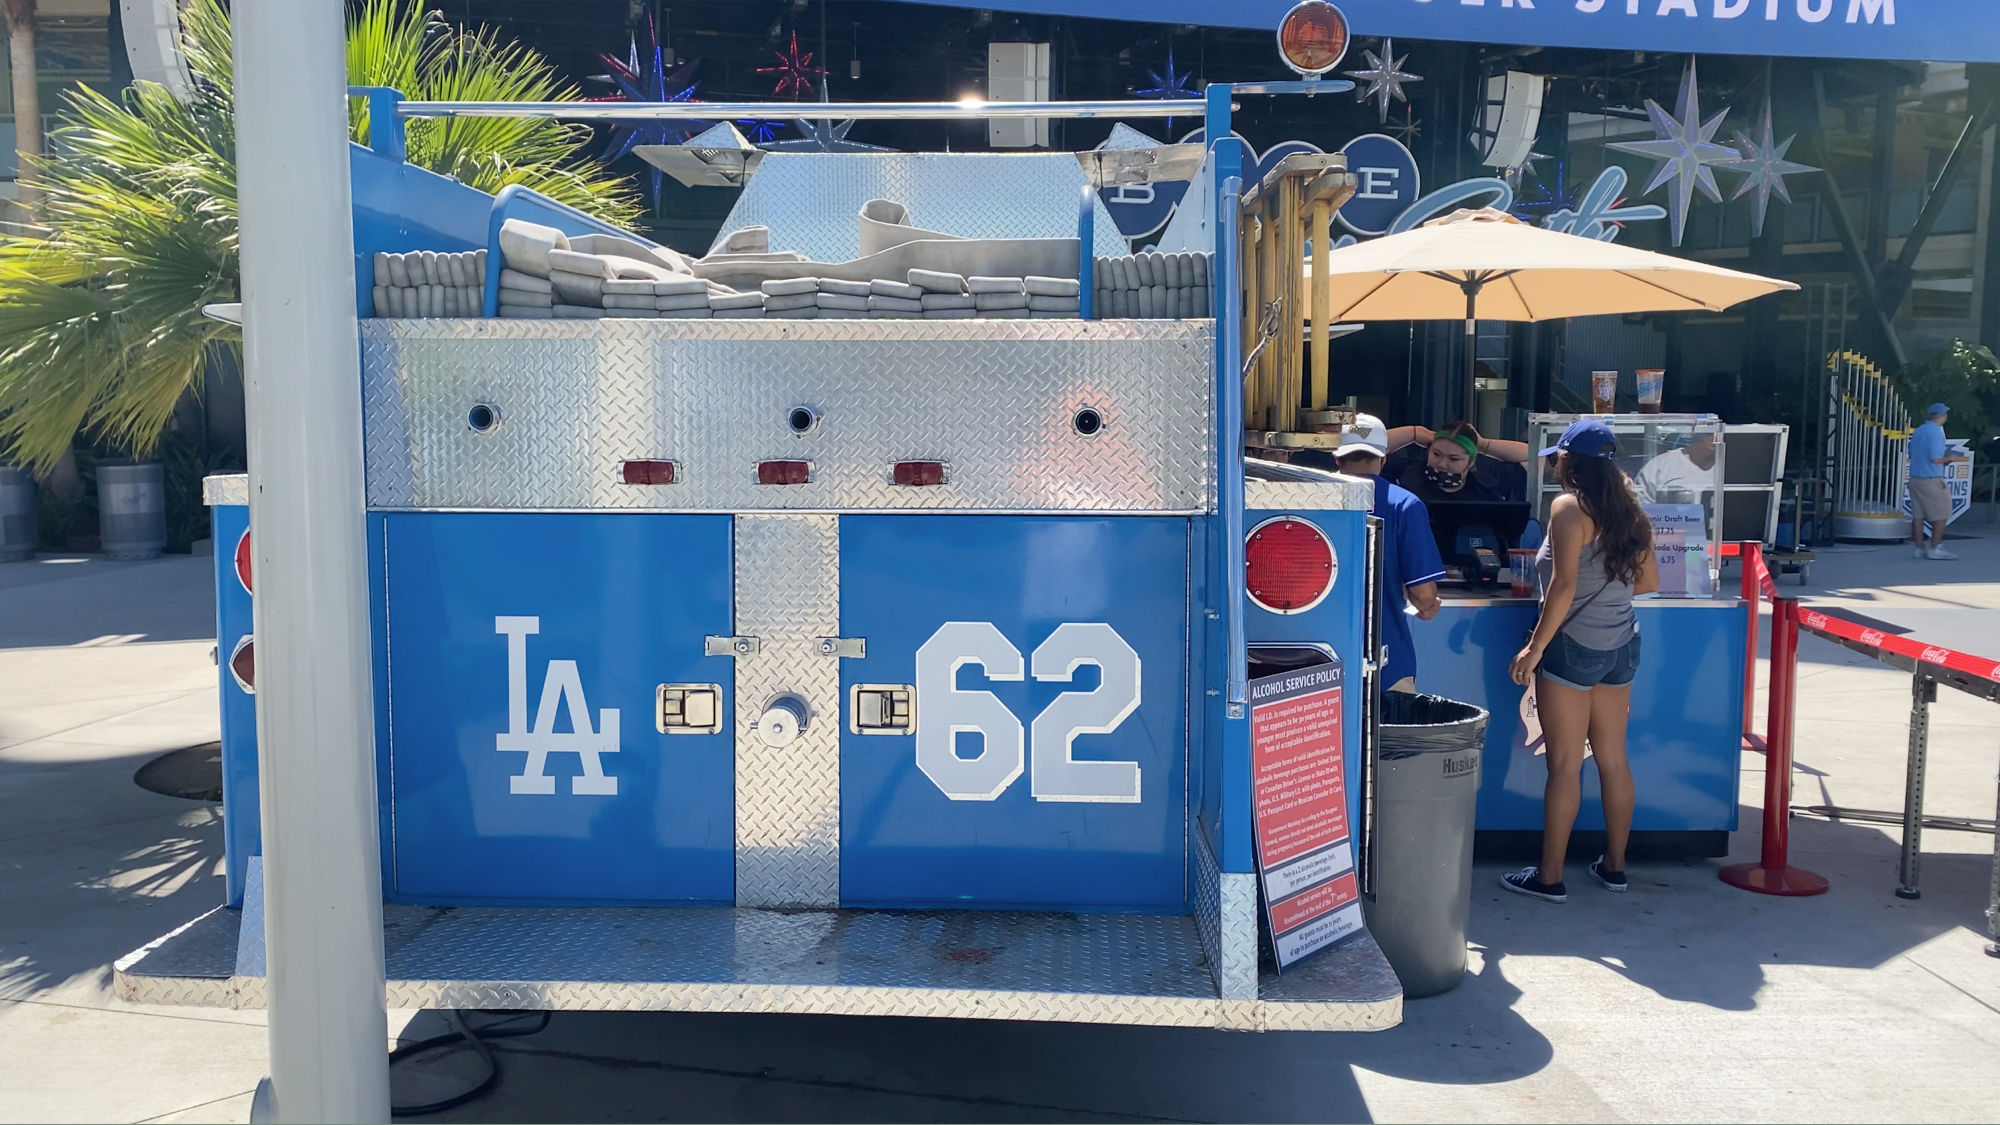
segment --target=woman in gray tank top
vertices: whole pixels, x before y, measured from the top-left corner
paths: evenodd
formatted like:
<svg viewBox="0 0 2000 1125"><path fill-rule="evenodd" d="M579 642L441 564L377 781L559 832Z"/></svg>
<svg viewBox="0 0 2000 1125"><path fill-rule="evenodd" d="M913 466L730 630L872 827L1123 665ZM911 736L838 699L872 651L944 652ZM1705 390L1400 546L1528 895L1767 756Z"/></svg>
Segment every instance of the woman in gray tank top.
<svg viewBox="0 0 2000 1125"><path fill-rule="evenodd" d="M1581 799L1580 773L1587 741L1596 759L1607 837L1606 852L1589 866L1590 874L1611 892L1626 890L1625 862L1635 797L1626 751L1626 732L1632 684L1640 660L1640 639L1633 597L1659 589L1649 522L1615 457L1616 439L1607 425L1592 418L1575 422L1544 456L1555 456L1554 473L1563 490L1551 507L1549 534L1536 555L1542 603L1536 628L1510 667L1514 681L1526 687L1533 678L1545 745L1544 839L1540 864L1502 876L1506 889L1555 903L1567 900L1562 868Z"/></svg>

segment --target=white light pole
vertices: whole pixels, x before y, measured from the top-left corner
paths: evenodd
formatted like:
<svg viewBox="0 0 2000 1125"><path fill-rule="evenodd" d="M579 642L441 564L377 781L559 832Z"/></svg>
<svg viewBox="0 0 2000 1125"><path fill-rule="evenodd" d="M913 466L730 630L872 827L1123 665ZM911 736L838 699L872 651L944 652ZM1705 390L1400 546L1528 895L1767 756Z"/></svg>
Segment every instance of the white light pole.
<svg viewBox="0 0 2000 1125"><path fill-rule="evenodd" d="M345 89L344 6L340 0L238 0L232 5L251 521L257 586L254 604L271 1082L265 1112L284 1122L387 1122L389 1107L365 547L359 370Z"/></svg>

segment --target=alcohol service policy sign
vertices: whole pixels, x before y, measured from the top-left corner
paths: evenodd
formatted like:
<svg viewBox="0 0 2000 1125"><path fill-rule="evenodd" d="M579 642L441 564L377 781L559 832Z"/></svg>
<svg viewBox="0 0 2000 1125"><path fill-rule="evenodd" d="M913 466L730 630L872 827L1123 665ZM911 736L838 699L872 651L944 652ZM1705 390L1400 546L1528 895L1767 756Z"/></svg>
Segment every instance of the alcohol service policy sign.
<svg viewBox="0 0 2000 1125"><path fill-rule="evenodd" d="M1274 952L1280 971L1360 930L1363 924L1348 807L1342 734L1343 670L1338 660L1253 679L1250 686L1253 822L1263 897Z"/></svg>

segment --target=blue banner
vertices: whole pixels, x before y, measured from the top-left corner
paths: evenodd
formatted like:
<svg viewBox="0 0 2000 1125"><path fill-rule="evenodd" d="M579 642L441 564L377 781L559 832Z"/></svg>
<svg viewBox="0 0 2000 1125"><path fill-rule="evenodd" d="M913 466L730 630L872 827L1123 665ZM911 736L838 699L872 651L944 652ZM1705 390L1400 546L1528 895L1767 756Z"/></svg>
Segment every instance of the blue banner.
<svg viewBox="0 0 2000 1125"><path fill-rule="evenodd" d="M1991 0L1346 0L1341 4L1355 35L1541 46L1750 55L2000 63L2000 7ZM961 7L1109 19L1273 30L1295 0L1156 0L1141 4L1127 0L921 0Z"/></svg>

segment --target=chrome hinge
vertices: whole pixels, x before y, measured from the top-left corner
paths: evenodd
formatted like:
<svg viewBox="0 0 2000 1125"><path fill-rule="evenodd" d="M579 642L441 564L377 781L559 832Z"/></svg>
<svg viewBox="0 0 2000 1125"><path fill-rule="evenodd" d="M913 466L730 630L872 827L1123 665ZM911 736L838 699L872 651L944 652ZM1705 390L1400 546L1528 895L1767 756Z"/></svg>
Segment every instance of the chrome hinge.
<svg viewBox="0 0 2000 1125"><path fill-rule="evenodd" d="M815 642L817 651L822 655L842 659L859 659L865 657L865 638L819 637Z"/></svg>
<svg viewBox="0 0 2000 1125"><path fill-rule="evenodd" d="M745 656L757 654L761 649L760 638L753 636L708 635L704 639L704 654L708 656Z"/></svg>

